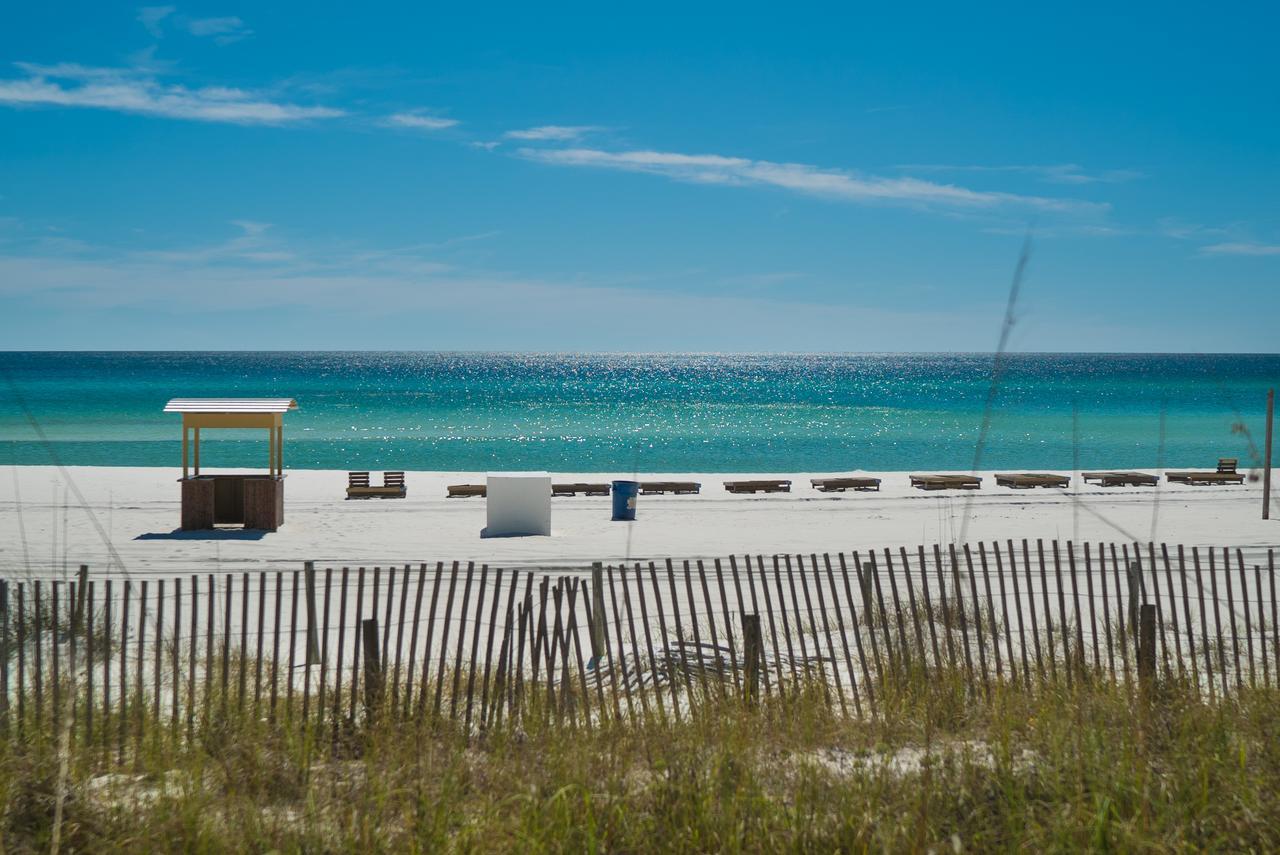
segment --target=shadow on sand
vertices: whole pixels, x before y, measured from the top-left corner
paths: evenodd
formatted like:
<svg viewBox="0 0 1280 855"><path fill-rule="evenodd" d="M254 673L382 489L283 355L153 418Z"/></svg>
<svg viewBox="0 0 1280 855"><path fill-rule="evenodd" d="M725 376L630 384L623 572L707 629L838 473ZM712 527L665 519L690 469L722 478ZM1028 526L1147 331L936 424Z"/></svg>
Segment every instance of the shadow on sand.
<svg viewBox="0 0 1280 855"><path fill-rule="evenodd" d="M490 533L487 526L480 531L480 539L503 538L540 537L552 536L546 535L540 532L520 533L511 533L507 532L499 533Z"/></svg>
<svg viewBox="0 0 1280 855"><path fill-rule="evenodd" d="M252 541L260 540L269 532L265 530L236 528L191 530L176 529L170 532L154 532L141 534L133 539L139 541L152 540L198 541L209 540Z"/></svg>

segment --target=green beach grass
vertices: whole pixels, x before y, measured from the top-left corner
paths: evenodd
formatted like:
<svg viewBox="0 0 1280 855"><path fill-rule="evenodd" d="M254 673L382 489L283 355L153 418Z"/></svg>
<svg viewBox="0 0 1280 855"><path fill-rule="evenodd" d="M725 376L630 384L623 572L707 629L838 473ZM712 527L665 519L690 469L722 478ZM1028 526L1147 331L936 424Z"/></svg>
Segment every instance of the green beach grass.
<svg viewBox="0 0 1280 855"><path fill-rule="evenodd" d="M172 740L166 721L145 721L144 747L118 763L114 749L70 744L59 838L62 851L222 851L343 852L414 851L695 852L712 851L1273 850L1280 846L1280 692L1246 689L1229 701L1210 705L1176 683L1157 686L1148 699L1104 681L1035 689L999 684L989 696L966 691L964 675L930 671L881 687L881 717L852 722L831 711L817 686L791 699L765 698L755 710L734 699L698 704L693 718L677 723L548 725L535 708L523 719L530 724L467 737L446 725L386 720L352 732L308 732L235 715L224 719L216 695L198 715L195 741ZM59 777L59 738L46 719L42 728L0 740L0 841L5 851L48 851L54 833Z"/></svg>

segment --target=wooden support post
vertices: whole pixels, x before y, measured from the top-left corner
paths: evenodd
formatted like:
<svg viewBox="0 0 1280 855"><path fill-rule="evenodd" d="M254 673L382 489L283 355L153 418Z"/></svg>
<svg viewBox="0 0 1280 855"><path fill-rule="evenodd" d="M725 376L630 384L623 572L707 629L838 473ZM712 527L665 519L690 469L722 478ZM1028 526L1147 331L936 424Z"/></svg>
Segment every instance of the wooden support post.
<svg viewBox="0 0 1280 855"><path fill-rule="evenodd" d="M183 480L189 478L189 431L185 423L185 415L182 431L182 448L183 470Z"/></svg>
<svg viewBox="0 0 1280 855"><path fill-rule="evenodd" d="M1143 604L1140 609L1139 623L1140 627L1137 655L1137 665L1140 688L1145 692L1153 687L1156 670L1156 606L1152 604Z"/></svg>
<svg viewBox="0 0 1280 855"><path fill-rule="evenodd" d="M1271 484L1272 450L1275 389L1269 389L1267 396L1267 409L1265 429L1264 463L1263 478L1263 510L1262 517L1265 521L1270 518L1270 500Z"/></svg>
<svg viewBox="0 0 1280 855"><path fill-rule="evenodd" d="M313 561L306 561L304 567L307 620L305 665L309 666L320 662L320 657L318 641L319 627L317 618L316 599L315 566Z"/></svg>
<svg viewBox="0 0 1280 855"><path fill-rule="evenodd" d="M200 429L198 426L193 429L194 433L193 442L193 464L194 474L198 476L200 473Z"/></svg>
<svg viewBox="0 0 1280 855"><path fill-rule="evenodd" d="M745 660L744 689L746 703L755 705L759 698L762 651L762 639L760 617L756 614L743 614L743 641Z"/></svg>
<svg viewBox="0 0 1280 855"><path fill-rule="evenodd" d="M364 662L365 699L366 715L373 719L381 705L383 688L383 675L381 665L377 618L369 618L361 621Z"/></svg>
<svg viewBox="0 0 1280 855"><path fill-rule="evenodd" d="M587 667L594 668L605 654L605 616L604 605L603 566L601 562L595 562L592 566L591 599L589 612L590 624L591 662Z"/></svg>

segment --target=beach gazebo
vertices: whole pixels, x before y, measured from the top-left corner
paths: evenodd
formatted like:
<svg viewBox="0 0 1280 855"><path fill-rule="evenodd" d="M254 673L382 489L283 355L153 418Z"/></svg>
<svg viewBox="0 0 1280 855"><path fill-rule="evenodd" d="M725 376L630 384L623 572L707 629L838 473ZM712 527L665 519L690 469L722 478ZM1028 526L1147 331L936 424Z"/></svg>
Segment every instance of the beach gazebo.
<svg viewBox="0 0 1280 855"><path fill-rule="evenodd" d="M283 524L283 414L298 407L292 398L174 398L165 406L164 412L182 414L181 529L186 530L209 529L222 524L242 524L245 528L273 531ZM264 429L268 431L269 468L267 474L222 474L202 475L200 471L201 429Z"/></svg>

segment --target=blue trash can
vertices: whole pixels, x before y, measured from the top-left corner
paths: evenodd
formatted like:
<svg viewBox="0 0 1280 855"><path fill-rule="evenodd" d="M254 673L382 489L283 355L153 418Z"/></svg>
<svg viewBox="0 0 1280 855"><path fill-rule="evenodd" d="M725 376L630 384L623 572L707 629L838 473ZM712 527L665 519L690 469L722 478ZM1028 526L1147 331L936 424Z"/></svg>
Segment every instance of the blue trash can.
<svg viewBox="0 0 1280 855"><path fill-rule="evenodd" d="M636 506L639 487L639 482L626 480L614 480L612 484L612 521L634 521L636 517Z"/></svg>

